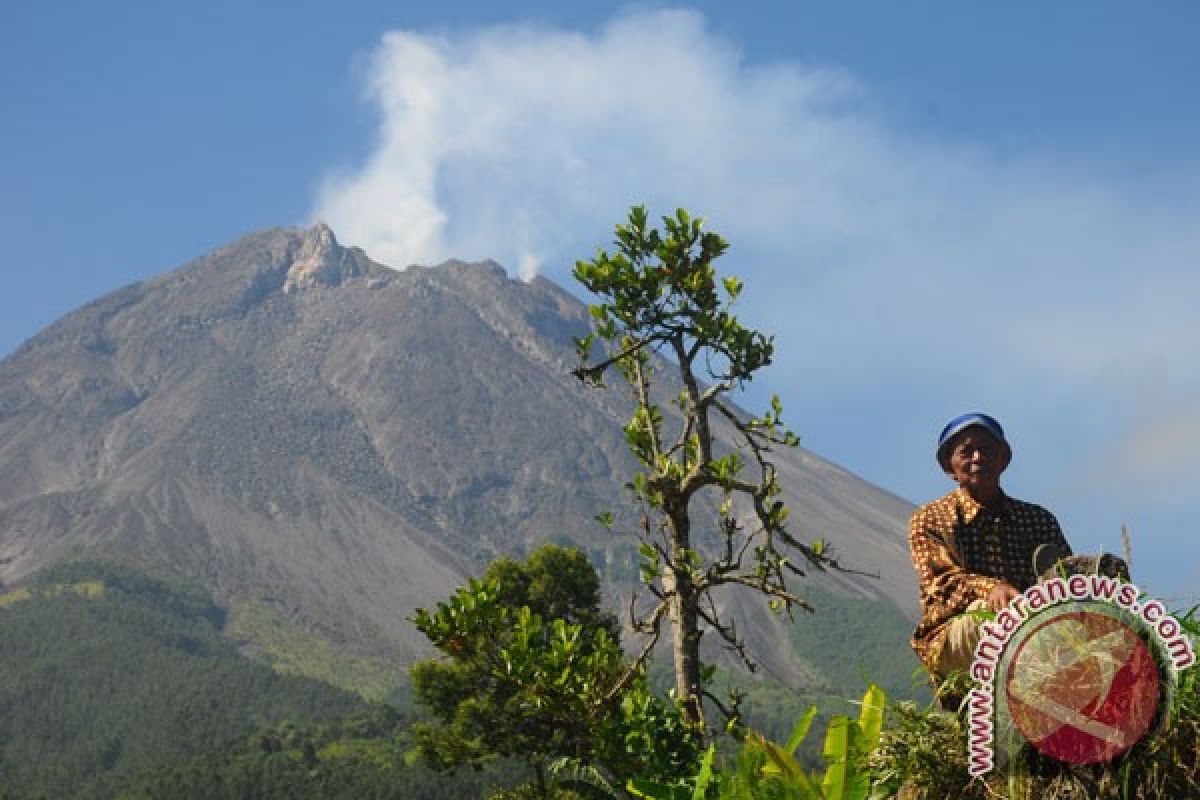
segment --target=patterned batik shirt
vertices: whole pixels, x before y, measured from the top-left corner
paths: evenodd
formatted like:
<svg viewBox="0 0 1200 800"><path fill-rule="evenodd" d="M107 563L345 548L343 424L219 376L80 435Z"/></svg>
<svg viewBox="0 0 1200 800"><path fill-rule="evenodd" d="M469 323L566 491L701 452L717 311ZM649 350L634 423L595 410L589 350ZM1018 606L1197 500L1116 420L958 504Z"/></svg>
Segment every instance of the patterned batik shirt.
<svg viewBox="0 0 1200 800"><path fill-rule="evenodd" d="M984 599L997 584L1005 580L1022 592L1037 581L1033 565L1033 552L1041 544L1050 542L1070 554L1070 549L1053 514L1041 507L1003 495L997 507L983 507L961 487L939 499L918 509L911 518L909 532L910 552L918 580L922 614L911 641L918 656L933 672L945 634L946 625L951 618L965 611L972 602Z"/></svg>

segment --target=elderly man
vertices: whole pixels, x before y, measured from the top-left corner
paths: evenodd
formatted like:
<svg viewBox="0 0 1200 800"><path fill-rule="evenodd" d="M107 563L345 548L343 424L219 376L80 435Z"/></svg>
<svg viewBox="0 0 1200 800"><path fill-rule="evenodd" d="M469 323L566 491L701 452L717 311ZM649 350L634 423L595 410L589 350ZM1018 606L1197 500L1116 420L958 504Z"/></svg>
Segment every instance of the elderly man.
<svg viewBox="0 0 1200 800"><path fill-rule="evenodd" d="M1071 552L1055 517L1044 508L1009 497L1000 488L1000 477L1013 456L1001 425L987 414L969 412L947 423L939 438L936 454L942 469L958 486L954 491L916 511L910 520L909 539L911 556L918 576L922 615L912 638L913 648L934 677L939 680L952 672L969 668L979 636L979 621L967 611L985 608L1000 611L1013 597L1037 582L1033 556L1040 545L1050 545L1063 555Z"/></svg>

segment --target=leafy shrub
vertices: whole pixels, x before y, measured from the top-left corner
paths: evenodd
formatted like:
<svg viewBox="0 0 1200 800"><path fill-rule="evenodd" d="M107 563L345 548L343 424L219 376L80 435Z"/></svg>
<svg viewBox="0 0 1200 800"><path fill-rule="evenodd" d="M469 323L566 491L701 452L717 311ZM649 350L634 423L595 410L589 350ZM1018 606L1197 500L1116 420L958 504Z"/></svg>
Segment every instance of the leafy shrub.
<svg viewBox="0 0 1200 800"><path fill-rule="evenodd" d="M829 722L822 751L826 766L823 774L810 773L795 759L795 753L807 736L818 710L812 706L799 720L786 743L781 745L754 731L744 732L743 744L731 768L713 770L715 747L710 747L698 773L687 786L674 786L634 779L627 787L634 796L648 800L702 800L714 796L720 800L866 800L871 789L871 777L868 760L880 740L884 712L885 694L874 684L864 694L858 720L837 714Z"/></svg>

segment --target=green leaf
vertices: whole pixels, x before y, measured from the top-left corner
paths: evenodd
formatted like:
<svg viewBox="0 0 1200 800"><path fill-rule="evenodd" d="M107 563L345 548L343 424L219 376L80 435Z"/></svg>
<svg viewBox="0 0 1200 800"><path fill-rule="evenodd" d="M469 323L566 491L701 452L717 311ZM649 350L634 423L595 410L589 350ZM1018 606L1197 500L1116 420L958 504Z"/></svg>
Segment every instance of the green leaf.
<svg viewBox="0 0 1200 800"><path fill-rule="evenodd" d="M583 337L572 337L573 341L575 345L577 354L581 361L585 362L589 360L591 347L594 341L595 333L590 333Z"/></svg>
<svg viewBox="0 0 1200 800"><path fill-rule="evenodd" d="M690 793L683 787L664 785L636 778L631 778L626 785L627 790L634 798L643 798L647 800L691 800Z"/></svg>
<svg viewBox="0 0 1200 800"><path fill-rule="evenodd" d="M710 745L702 760L700 769L696 777L695 786L692 795L692 800L705 800L708 786L713 777L713 763L715 756L715 745Z"/></svg>
<svg viewBox="0 0 1200 800"><path fill-rule="evenodd" d="M823 791L827 800L844 800L846 786L849 778L848 772L851 767L850 752L851 754L852 724L848 718L839 715L832 718L829 723L823 749L823 756L829 765L826 771L822 785Z"/></svg>
<svg viewBox="0 0 1200 800"><path fill-rule="evenodd" d="M866 800L869 784L868 774L860 770L860 760L857 756L862 736L858 723L844 716L838 715L830 720L822 753L829 764L822 785L824 800Z"/></svg>
<svg viewBox="0 0 1200 800"><path fill-rule="evenodd" d="M597 521L607 529L611 530L614 523L614 517L611 511L603 511L595 516L595 520Z"/></svg>
<svg viewBox="0 0 1200 800"><path fill-rule="evenodd" d="M886 696L885 691L875 684L870 684L863 697L858 723L862 737L860 743L859 755L865 757L878 745L881 736Z"/></svg>
<svg viewBox="0 0 1200 800"><path fill-rule="evenodd" d="M644 230L648 217L647 211L644 205L636 205L631 208L629 215L630 226L636 230Z"/></svg>
<svg viewBox="0 0 1200 800"><path fill-rule="evenodd" d="M811 706L798 721L785 745L785 749L789 754L793 754L806 737L817 712L816 706Z"/></svg>
<svg viewBox="0 0 1200 800"><path fill-rule="evenodd" d="M758 743L763 749L769 761L763 768L763 773L769 775L778 775L784 778L790 786L800 793L797 800L820 800L822 796L820 789L816 786L795 759L778 745L755 733Z"/></svg>

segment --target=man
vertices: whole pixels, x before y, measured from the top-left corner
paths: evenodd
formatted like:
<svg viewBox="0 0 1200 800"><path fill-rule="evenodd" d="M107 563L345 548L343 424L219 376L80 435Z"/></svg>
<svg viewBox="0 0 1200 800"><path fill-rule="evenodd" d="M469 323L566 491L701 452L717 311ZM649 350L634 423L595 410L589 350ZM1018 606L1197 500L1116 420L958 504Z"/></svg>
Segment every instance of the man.
<svg viewBox="0 0 1200 800"><path fill-rule="evenodd" d="M1000 477L1011 461L1012 451L1001 426L993 417L980 413L967 413L950 421L940 434L936 454L939 465L958 486L953 492L917 510L910 521L909 538L911 556L918 577L922 614L912 639L913 648L934 677L939 681L953 671L968 670L979 638L979 621L967 611L978 609L1002 610L1013 597L1036 583L1034 555L1040 545L1049 545L1064 556L1071 552L1055 517L1046 509L1008 497L1000 487Z"/></svg>

